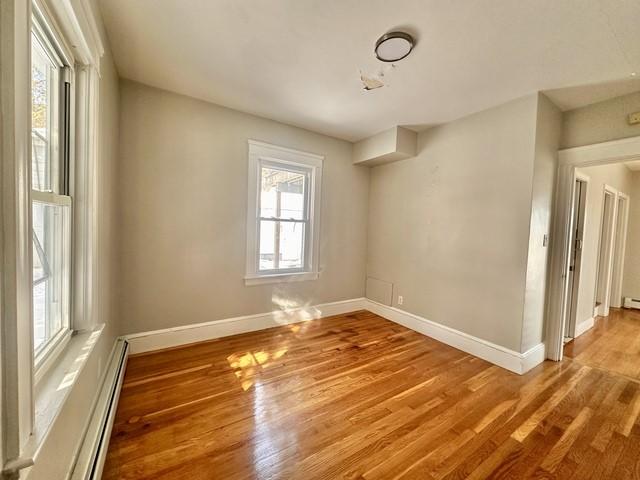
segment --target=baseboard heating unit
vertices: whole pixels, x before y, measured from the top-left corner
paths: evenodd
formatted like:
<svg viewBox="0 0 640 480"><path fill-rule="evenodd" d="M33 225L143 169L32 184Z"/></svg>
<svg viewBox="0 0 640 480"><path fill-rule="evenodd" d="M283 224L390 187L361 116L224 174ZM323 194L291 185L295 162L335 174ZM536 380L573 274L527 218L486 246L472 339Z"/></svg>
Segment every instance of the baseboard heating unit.
<svg viewBox="0 0 640 480"><path fill-rule="evenodd" d="M108 368L106 372L104 382L93 411L92 418L89 424L70 480L97 480L101 478L119 398L120 392L124 378L129 349L129 343L123 339L118 339L115 344Z"/></svg>
<svg viewBox="0 0 640 480"><path fill-rule="evenodd" d="M638 299L627 297L625 299L624 306L625 308L629 308L640 309L640 298Z"/></svg>

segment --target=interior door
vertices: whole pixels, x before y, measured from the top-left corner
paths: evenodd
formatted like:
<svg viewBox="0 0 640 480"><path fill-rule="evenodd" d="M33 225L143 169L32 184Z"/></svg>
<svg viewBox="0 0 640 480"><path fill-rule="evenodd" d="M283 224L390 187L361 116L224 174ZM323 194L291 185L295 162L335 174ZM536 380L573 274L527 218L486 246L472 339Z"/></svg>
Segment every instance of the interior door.
<svg viewBox="0 0 640 480"><path fill-rule="evenodd" d="M565 325L565 330L564 334L565 338L573 338L575 330L578 301L578 294L583 241L584 227L584 221L586 197L586 183L576 179L574 202L574 211L572 228L573 236L573 241L570 260L569 273L569 305L570 307L569 320Z"/></svg>

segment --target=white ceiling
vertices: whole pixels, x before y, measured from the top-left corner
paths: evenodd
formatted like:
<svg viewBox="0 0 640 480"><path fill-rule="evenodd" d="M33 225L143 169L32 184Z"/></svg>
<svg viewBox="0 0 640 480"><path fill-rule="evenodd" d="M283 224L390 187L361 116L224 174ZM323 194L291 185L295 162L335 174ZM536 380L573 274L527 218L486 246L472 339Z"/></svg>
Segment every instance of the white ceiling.
<svg viewBox="0 0 640 480"><path fill-rule="evenodd" d="M418 129L445 122L539 90L549 91L553 100L566 110L640 88L629 76L635 70L640 77L640 0L323 0L101 0L101 7L120 76L130 79L349 140L357 140L399 124ZM386 87L364 92L359 75L379 75L382 64L373 57L373 45L380 35L396 27L414 33L419 42L411 55L383 73Z"/></svg>

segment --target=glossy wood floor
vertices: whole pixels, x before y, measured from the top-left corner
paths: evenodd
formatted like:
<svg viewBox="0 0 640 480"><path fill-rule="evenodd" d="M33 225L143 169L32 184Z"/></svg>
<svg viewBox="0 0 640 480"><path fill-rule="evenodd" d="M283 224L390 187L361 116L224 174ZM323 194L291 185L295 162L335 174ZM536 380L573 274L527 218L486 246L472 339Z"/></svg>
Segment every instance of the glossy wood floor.
<svg viewBox="0 0 640 480"><path fill-rule="evenodd" d="M103 479L388 479L535 478L623 480L640 477L640 383L569 359L559 363L547 362L521 377L390 322L366 311L348 315L257 332L130 359Z"/></svg>
<svg viewBox="0 0 640 480"><path fill-rule="evenodd" d="M582 364L605 369L612 372L627 376L633 379L640 380L640 310L624 309L612 309L609 316L596 318L594 327L566 345L564 351L565 355Z"/></svg>

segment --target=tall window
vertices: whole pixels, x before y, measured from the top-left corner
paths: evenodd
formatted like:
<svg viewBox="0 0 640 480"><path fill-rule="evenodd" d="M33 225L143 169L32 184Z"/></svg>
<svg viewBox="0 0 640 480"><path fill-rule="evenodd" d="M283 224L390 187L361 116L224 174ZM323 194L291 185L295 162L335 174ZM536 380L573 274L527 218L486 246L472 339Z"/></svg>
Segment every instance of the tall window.
<svg viewBox="0 0 640 480"><path fill-rule="evenodd" d="M249 196L247 258L247 283L263 283L264 279L280 280L287 279L311 279L317 275L318 214L322 157L316 155L257 142L249 141Z"/></svg>
<svg viewBox="0 0 640 480"><path fill-rule="evenodd" d="M71 233L71 199L69 189L69 144L68 137L70 113L69 96L69 83L64 80L65 67L49 39L42 25L34 17L31 37L32 137L31 159L33 270L33 343L36 366L40 364L70 332L70 283L71 261L70 253Z"/></svg>

